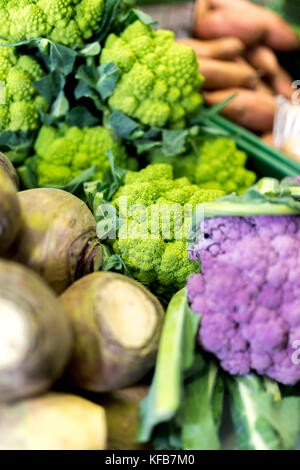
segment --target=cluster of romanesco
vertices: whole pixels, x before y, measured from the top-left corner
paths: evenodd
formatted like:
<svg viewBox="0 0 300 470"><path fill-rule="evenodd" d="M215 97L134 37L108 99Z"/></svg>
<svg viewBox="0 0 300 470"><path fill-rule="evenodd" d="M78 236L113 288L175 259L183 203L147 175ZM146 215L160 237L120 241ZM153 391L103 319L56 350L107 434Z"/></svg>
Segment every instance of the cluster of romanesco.
<svg viewBox="0 0 300 470"><path fill-rule="evenodd" d="M167 157L154 153L150 158L150 162L155 163L165 162L173 165L174 177L184 176L188 177L191 182L197 184L200 188L215 189L219 189L228 194L235 192L240 195L256 182L256 174L245 167L247 160L247 154L239 150L232 139L224 137L218 138L206 138L198 148L198 155L193 152L177 157Z"/></svg>
<svg viewBox="0 0 300 470"><path fill-rule="evenodd" d="M28 55L18 55L14 47L0 47L0 82L1 88L0 111L0 130L21 131L25 132L37 129L40 121L39 116L39 109L42 108L46 112L47 104L43 98L33 86L33 82L40 80L44 75L43 70L35 59Z"/></svg>
<svg viewBox="0 0 300 470"><path fill-rule="evenodd" d="M113 93L109 100L109 104L112 109L116 109L146 125L153 127L185 128L186 118L197 110L202 103L202 97L198 92L203 82L203 78L198 71L198 62L194 51L190 48L175 42L173 32L165 30L155 31L150 27L138 20L126 28L119 37L114 34L109 35L101 55L101 64L113 61L117 64L121 72L121 76Z"/></svg>
<svg viewBox="0 0 300 470"><path fill-rule="evenodd" d="M96 179L102 179L109 170L110 166L107 151L112 151L116 164L122 167L134 168L135 160L127 158L124 147L115 138L112 132L100 126L88 128L69 127L65 125L58 129L48 126L43 126L38 135L35 146L38 182L39 186L50 185L65 185L82 172L93 165L97 165L98 169L94 177Z"/></svg>
<svg viewBox="0 0 300 470"><path fill-rule="evenodd" d="M102 18L105 6L105 0L6 0L1 2L0 11L0 36L10 42L18 42L24 40L43 37L64 45L71 47L84 44L84 40L89 39L98 28Z"/></svg>
<svg viewBox="0 0 300 470"><path fill-rule="evenodd" d="M136 279L150 286L157 292L171 292L184 286L189 275L199 271L199 264L189 260L187 249L189 231L192 219L192 211L198 205L225 196L222 191L201 189L197 186L191 184L187 178L173 179L172 167L167 164L150 165L138 172L127 172L124 184L117 192L112 203L117 208L117 212L121 219L124 219L123 206L126 196L126 205L127 209L126 222L121 224L118 234L118 238L113 245L114 251L120 255L131 269Z"/></svg>

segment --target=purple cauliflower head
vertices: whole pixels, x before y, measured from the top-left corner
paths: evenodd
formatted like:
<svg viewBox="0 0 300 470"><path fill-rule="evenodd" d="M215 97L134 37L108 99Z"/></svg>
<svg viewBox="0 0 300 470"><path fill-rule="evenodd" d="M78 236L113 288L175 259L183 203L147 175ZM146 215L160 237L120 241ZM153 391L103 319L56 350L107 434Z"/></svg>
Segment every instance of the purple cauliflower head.
<svg viewBox="0 0 300 470"><path fill-rule="evenodd" d="M192 309L202 317L198 339L203 348L215 354L219 359L223 368L230 373L242 375L254 370L259 374L264 374L284 384L296 384L300 379L300 365L294 359L296 346L299 350L300 330L300 216L283 216L226 217L218 217L204 220L203 234L194 246L190 248L190 259L201 261L202 273L190 276L188 283L188 295Z"/></svg>

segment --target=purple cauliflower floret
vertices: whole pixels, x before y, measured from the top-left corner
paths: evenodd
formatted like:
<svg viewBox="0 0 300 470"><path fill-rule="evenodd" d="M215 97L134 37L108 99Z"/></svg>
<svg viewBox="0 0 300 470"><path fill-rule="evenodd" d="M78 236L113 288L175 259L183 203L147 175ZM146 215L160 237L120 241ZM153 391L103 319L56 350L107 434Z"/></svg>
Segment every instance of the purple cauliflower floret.
<svg viewBox="0 0 300 470"><path fill-rule="evenodd" d="M266 375L280 383L293 385L300 380L300 365L293 360L295 345L300 339L300 216L289 216L220 217L206 219L203 223L203 234L194 246L190 248L190 259L201 261L202 273L190 276L188 283L188 296L193 310L202 316L198 339L204 349L216 355L219 359L223 368L231 374L243 375L253 370L262 375Z"/></svg>

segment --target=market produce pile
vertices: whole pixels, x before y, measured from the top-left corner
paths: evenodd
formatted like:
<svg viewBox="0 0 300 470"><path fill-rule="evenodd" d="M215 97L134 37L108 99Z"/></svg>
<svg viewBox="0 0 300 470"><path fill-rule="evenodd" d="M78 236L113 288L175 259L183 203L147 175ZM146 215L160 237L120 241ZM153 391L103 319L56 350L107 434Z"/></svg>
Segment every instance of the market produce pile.
<svg viewBox="0 0 300 470"><path fill-rule="evenodd" d="M272 179L255 173L251 155L253 144L216 124L218 113L228 106L228 101L209 110L204 107L202 87L210 86L199 71L197 56L191 46L177 43L173 32L154 28L152 19L129 2L120 0L54 0L20 1L8 0L0 6L0 98L0 449L125 450L152 449L220 449L219 431L226 393L229 399L239 449L293 449L300 433L300 411L298 350L293 346L300 341L299 290L300 178ZM240 42L229 40L226 59L244 49ZM264 38L271 46L276 40L267 27ZM220 50L214 43L209 49Z"/></svg>

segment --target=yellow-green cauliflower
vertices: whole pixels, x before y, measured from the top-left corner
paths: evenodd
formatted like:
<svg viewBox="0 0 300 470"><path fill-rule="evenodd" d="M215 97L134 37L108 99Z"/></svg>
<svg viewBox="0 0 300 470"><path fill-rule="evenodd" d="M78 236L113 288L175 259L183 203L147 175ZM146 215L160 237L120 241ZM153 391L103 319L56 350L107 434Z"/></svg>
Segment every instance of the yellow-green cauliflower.
<svg viewBox="0 0 300 470"><path fill-rule="evenodd" d="M33 57L26 55L19 55L14 47L6 47L2 46L0 49L0 131L21 131L25 132L34 130L38 128L40 123L39 113L39 109L47 110L47 103L34 87L33 82L40 80L45 75L43 70L39 64Z"/></svg>
<svg viewBox="0 0 300 470"><path fill-rule="evenodd" d="M107 151L112 151L116 165L136 169L136 160L127 157L125 149L115 137L112 132L102 126L80 128L63 125L61 128L57 128L48 126L43 126L40 131L34 146L37 158L36 162L38 181L39 186L52 185L65 185L85 170L89 168L93 165L97 165L97 170L94 176L94 180L101 180L106 173L110 170L110 165Z"/></svg>
<svg viewBox="0 0 300 470"><path fill-rule="evenodd" d="M105 0L2 0L0 4L0 36L6 39L10 42L17 42L30 39L43 37L53 41L70 47L83 45L85 40L89 39L99 27L102 19L105 7Z"/></svg>
<svg viewBox="0 0 300 470"><path fill-rule="evenodd" d="M179 289L184 286L189 275L199 271L199 264L189 260L187 248L193 209L204 202L212 201L225 195L222 191L201 189L197 186L191 184L187 178L173 179L172 167L167 164L158 164L149 166L138 172L127 172L124 184L117 192L112 202L121 220L125 220L118 231L118 237L113 246L115 252L120 255L132 271L136 279L150 286L157 292L169 292Z"/></svg>
<svg viewBox="0 0 300 470"><path fill-rule="evenodd" d="M199 91L204 79L198 72L198 62L194 51L190 48L175 42L173 32L165 30L155 31L150 27L138 20L129 26L125 30L119 37L114 34L109 35L101 55L101 64L114 61L120 69L121 76L112 95L109 100L109 106L113 109L118 110L148 126L162 128L166 127L173 128L185 128L187 117L197 111L203 101Z"/></svg>

